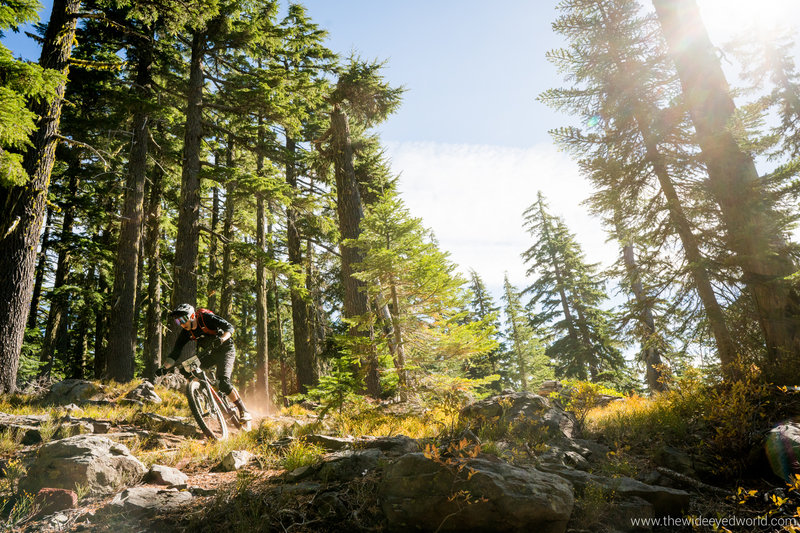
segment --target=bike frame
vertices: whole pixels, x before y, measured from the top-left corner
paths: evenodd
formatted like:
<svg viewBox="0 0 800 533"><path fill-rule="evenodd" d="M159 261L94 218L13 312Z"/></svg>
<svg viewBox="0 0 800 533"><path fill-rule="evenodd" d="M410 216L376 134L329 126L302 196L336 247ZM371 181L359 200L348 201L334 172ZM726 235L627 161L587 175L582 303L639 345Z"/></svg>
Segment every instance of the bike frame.
<svg viewBox="0 0 800 533"><path fill-rule="evenodd" d="M237 428L241 429L242 425L231 409L229 402L223 399L212 384L204 370L202 369L199 357L196 355L182 362L181 365L186 372L193 378L208 385L210 391L214 401L227 420L230 420Z"/></svg>

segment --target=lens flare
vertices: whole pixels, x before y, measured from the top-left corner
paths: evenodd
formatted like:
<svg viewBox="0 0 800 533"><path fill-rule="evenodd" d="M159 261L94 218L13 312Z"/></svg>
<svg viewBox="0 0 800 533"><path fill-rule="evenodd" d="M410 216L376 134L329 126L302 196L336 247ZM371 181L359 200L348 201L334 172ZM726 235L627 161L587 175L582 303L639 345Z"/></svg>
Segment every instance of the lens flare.
<svg viewBox="0 0 800 533"><path fill-rule="evenodd" d="M749 34L754 37L767 39L774 36L778 32L785 32L792 28L797 28L800 17L800 3L796 0L761 0L757 2L750 0L698 0L698 5L704 22L713 40L719 40L726 41L744 33Z"/></svg>

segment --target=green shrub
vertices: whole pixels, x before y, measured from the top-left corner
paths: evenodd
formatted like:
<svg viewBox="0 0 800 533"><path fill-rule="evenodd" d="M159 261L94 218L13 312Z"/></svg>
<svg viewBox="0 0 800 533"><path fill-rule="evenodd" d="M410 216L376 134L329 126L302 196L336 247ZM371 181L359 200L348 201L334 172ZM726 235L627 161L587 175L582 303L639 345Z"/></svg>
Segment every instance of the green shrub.
<svg viewBox="0 0 800 533"><path fill-rule="evenodd" d="M282 467L289 471L293 470L300 467L312 465L319 462L324 453L323 449L315 445L308 443L301 439L295 439L283 450L283 454L280 462Z"/></svg>

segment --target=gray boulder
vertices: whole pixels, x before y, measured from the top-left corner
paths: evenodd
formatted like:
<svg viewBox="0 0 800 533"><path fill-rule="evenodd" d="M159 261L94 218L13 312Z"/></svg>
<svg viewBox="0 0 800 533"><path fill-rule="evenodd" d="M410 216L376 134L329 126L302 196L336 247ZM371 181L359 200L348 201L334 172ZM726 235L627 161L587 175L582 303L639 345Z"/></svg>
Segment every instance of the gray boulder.
<svg viewBox="0 0 800 533"><path fill-rule="evenodd" d="M800 452L800 424L788 420L772 428L765 436L764 447L768 461L774 473L788 483L794 474L800 473L800 464L796 458Z"/></svg>
<svg viewBox="0 0 800 533"><path fill-rule="evenodd" d="M47 401L62 404L67 404L92 400L101 402L104 398L104 387L89 381L77 379L68 379L56 383L52 385L45 399Z"/></svg>
<svg viewBox="0 0 800 533"><path fill-rule="evenodd" d="M386 468L384 478L379 487L379 499L390 528L395 531L405 531L413 529L463 532L496 531L556 533L564 532L573 509L574 501L572 486L560 477L531 468L522 468L502 462L476 458L448 464L426 458L422 453L407 454Z"/></svg>
<svg viewBox="0 0 800 533"><path fill-rule="evenodd" d="M125 395L125 399L132 401L136 401L146 403L161 404L162 400L155 391L153 384L148 381L145 381L138 386L130 391Z"/></svg>
<svg viewBox="0 0 800 533"><path fill-rule="evenodd" d="M189 477L178 469L162 465L152 465L149 470L145 475L143 479L144 483L149 483L168 486L179 486L186 485Z"/></svg>
<svg viewBox="0 0 800 533"><path fill-rule="evenodd" d="M138 517L151 516L161 511L172 510L190 502L194 498L189 491L179 491L175 489L163 489L156 487L139 486L126 489L116 495L113 500L102 510L108 513L124 513L129 516L133 515Z"/></svg>
<svg viewBox="0 0 800 533"><path fill-rule="evenodd" d="M693 459L687 454L675 448L665 445L657 449L653 456L654 462L658 465L680 473L692 477L696 477Z"/></svg>
<svg viewBox="0 0 800 533"><path fill-rule="evenodd" d="M234 471L239 470L251 462L254 456L251 452L244 450L233 450L224 457L221 464L222 471Z"/></svg>
<svg viewBox="0 0 800 533"><path fill-rule="evenodd" d="M680 516L689 509L690 497L688 492L682 490L661 486L649 485L631 478L623 477L609 478L569 468L552 465L541 465L542 470L554 473L573 484L576 490L583 492L588 484L594 484L610 492L613 491L616 496L624 500L630 500L636 497L646 501L652 505L656 516Z"/></svg>
<svg viewBox="0 0 800 533"><path fill-rule="evenodd" d="M538 391L538 395L546 397L550 394L559 392L563 389L563 385L557 380L545 380L540 386Z"/></svg>
<svg viewBox="0 0 800 533"><path fill-rule="evenodd" d="M320 465L315 477L326 482L346 482L365 475L369 472L377 468L380 460L384 457L383 453L377 449L371 449L369 450L340 452L329 458Z"/></svg>
<svg viewBox="0 0 800 533"><path fill-rule="evenodd" d="M4 413L0 413L0 430L5 431L9 431L19 438L21 443L27 445L36 444L42 442L42 436L40 432L40 428L42 424L47 423L52 419L47 415L12 415Z"/></svg>
<svg viewBox="0 0 800 533"><path fill-rule="evenodd" d="M460 413L460 419L477 424L491 424L497 427L509 426L510 431L534 429L538 426L547 431L551 437L561 437L572 438L578 436L578 426L574 416L566 411L556 402L552 402L546 398L530 392L509 392L482 400L471 404L463 408Z"/></svg>
<svg viewBox="0 0 800 533"><path fill-rule="evenodd" d="M171 372L169 373L154 379L155 383L170 390L176 390L180 391L184 390L187 382L179 372Z"/></svg>
<svg viewBox="0 0 800 533"><path fill-rule="evenodd" d="M404 435L397 435L395 436L381 436L377 437L371 436L363 436L358 438L355 443L355 447L361 449L377 449L383 452L389 456L398 456L421 451L420 444L416 440Z"/></svg>
<svg viewBox="0 0 800 533"><path fill-rule="evenodd" d="M139 422L153 430L171 433L177 435L192 437L202 435L200 429L194 424L192 420L184 417L169 417L153 413L139 413L138 418Z"/></svg>
<svg viewBox="0 0 800 533"><path fill-rule="evenodd" d="M88 420L78 419L70 417L65 417L60 422L57 434L60 438L65 438L77 435L94 433L94 424Z"/></svg>
<svg viewBox="0 0 800 533"><path fill-rule="evenodd" d="M339 437L314 434L304 436L303 438L306 442L318 446L326 450L337 451L347 448L352 448L355 441L354 437Z"/></svg>
<svg viewBox="0 0 800 533"><path fill-rule="evenodd" d="M106 493L113 492L122 484L136 482L146 471L145 466L131 454L127 447L104 437L93 435L79 435L46 444L40 448L38 457L30 468L26 477L21 480L20 488L34 494L44 487L75 489L76 485L87 486L92 493Z"/></svg>

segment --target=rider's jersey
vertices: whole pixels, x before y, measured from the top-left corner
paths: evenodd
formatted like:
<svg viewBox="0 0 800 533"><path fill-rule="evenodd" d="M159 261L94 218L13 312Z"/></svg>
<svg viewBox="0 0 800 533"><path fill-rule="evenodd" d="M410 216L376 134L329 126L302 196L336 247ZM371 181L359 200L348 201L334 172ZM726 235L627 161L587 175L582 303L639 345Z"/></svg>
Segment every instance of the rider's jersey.
<svg viewBox="0 0 800 533"><path fill-rule="evenodd" d="M168 357L174 360L177 360L184 346L191 340L196 341L205 337L211 337L221 335L226 332L234 333L234 326L224 319L216 315L209 311L198 309L196 313L196 327L190 331L182 328L178 336L174 347Z"/></svg>

